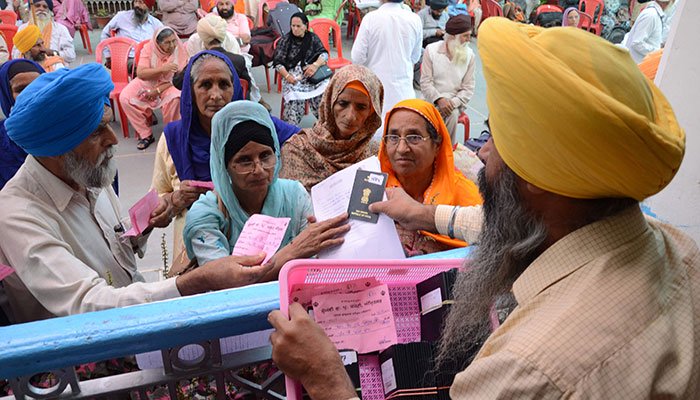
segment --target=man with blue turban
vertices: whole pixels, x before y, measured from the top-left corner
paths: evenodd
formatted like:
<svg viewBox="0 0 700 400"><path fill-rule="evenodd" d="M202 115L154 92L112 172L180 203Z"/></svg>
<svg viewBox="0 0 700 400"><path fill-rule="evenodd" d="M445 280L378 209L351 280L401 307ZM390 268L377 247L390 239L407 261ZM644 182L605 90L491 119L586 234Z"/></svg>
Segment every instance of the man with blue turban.
<svg viewBox="0 0 700 400"><path fill-rule="evenodd" d="M268 266L242 267L259 264L265 256L239 257L231 256L201 267L187 274L160 282L145 283L136 268L134 252L142 253L148 235L127 239L122 238L123 228L118 198L110 186L116 170L114 156L118 140L109 124L113 116L108 97L113 87L109 74L100 64L90 63L71 70L63 70L39 76L17 98L11 115L5 124L9 137L30 155L15 176L0 193L0 263L12 266L16 272L3 281L9 300L9 316L16 323L154 301L254 283L268 271ZM151 219L151 226L162 226L170 222Z"/></svg>

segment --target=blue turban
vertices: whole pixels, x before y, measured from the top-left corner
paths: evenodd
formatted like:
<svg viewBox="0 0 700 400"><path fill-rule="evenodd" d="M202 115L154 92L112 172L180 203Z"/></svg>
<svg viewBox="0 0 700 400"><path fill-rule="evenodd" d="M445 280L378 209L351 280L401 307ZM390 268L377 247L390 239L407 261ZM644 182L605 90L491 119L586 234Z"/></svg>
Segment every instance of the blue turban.
<svg viewBox="0 0 700 400"><path fill-rule="evenodd" d="M45 157L62 155L72 150L97 129L103 116L105 104L109 104L109 95L114 87L109 74L99 63L89 63L72 70L64 69L39 76L18 96L11 114L5 124L8 136L28 153L34 156Z"/></svg>

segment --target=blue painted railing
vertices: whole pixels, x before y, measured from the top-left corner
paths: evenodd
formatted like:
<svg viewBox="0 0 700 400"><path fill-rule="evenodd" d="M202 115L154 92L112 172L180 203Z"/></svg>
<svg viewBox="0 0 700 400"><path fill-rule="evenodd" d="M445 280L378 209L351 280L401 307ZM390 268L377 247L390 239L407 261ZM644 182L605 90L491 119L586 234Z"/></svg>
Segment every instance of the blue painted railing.
<svg viewBox="0 0 700 400"><path fill-rule="evenodd" d="M279 308L279 287L277 282L257 285L149 304L114 309L16 325L0 328L0 378L6 379L78 364L178 346L210 339L254 332L270 328L266 315L272 310Z"/></svg>

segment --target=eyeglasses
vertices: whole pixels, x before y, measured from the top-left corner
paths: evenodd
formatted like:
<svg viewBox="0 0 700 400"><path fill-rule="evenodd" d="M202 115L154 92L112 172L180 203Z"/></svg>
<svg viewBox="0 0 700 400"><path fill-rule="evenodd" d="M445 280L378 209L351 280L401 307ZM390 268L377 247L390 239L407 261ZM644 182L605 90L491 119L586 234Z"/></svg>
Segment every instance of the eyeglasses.
<svg viewBox="0 0 700 400"><path fill-rule="evenodd" d="M401 140L405 140L408 145L415 146L419 145L421 143L430 139L430 137L425 137L420 135L414 134L408 135L404 137L390 134L383 137L384 142L388 145L397 146Z"/></svg>
<svg viewBox="0 0 700 400"><path fill-rule="evenodd" d="M274 168L276 164L276 158L274 154L262 155L258 160L252 161L234 162L232 166L233 170L238 174L243 175L249 174L255 171L257 164L259 164L262 169L268 170Z"/></svg>

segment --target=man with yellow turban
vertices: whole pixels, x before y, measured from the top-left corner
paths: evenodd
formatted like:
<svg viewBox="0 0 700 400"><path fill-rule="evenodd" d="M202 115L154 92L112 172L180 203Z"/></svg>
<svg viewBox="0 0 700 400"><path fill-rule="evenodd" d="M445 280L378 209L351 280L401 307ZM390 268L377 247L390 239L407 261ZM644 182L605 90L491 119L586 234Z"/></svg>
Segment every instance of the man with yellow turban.
<svg viewBox="0 0 700 400"><path fill-rule="evenodd" d="M65 26L53 20L53 4L52 0L34 0L33 4L35 11L30 14L29 22L20 25L18 29L18 34L29 27L34 26L39 28L44 45L48 56L60 56L66 63L70 63L74 61L76 57L73 41L73 37ZM13 58L20 58L21 52L17 49L13 49Z"/></svg>
<svg viewBox="0 0 700 400"><path fill-rule="evenodd" d="M46 72L51 72L59 69L66 68L66 64L60 56L53 54L51 56L44 46L44 42L39 29L36 25L28 25L26 28L16 34L12 39L16 49L21 53L21 58L28 59L38 63L43 67Z"/></svg>
<svg viewBox="0 0 700 400"><path fill-rule="evenodd" d="M481 26L478 44L485 75L492 137L479 153L486 164L479 176L484 222L475 253L453 287L454 298L435 357L435 369L442 375L458 372L449 390L451 399L700 399L700 251L692 239L673 227L642 214L638 202L662 190L671 181L683 158L686 138L663 94L642 75L627 52L581 29L529 27L500 18L490 18ZM300 380L313 399L352 399L356 394L333 344L299 304L291 304L288 317L276 310L267 317L276 330L271 336L273 361L289 377ZM437 229L437 209L406 201L405 193L393 192L388 202L374 204L371 208L415 223L415 229ZM506 317L500 325L489 318L493 308Z"/></svg>

